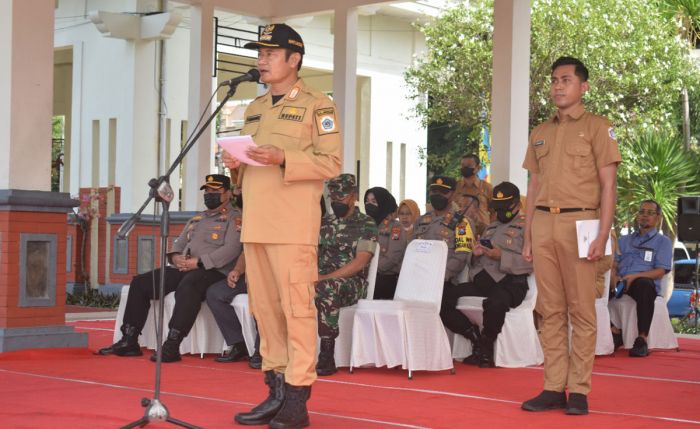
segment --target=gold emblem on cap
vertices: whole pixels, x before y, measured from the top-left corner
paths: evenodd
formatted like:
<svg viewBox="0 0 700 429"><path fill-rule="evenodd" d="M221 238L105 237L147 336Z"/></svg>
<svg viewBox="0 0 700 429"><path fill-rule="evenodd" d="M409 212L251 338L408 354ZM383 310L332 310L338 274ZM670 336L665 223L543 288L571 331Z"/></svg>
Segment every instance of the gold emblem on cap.
<svg viewBox="0 0 700 429"><path fill-rule="evenodd" d="M443 181L442 178L438 178L436 181L436 184L441 185L443 185Z"/></svg>
<svg viewBox="0 0 700 429"><path fill-rule="evenodd" d="M496 196L498 199L502 199L504 197L503 193L499 191Z"/></svg>
<svg viewBox="0 0 700 429"><path fill-rule="evenodd" d="M214 180L213 177L214 176L208 176L207 178L207 182L212 182Z"/></svg>
<svg viewBox="0 0 700 429"><path fill-rule="evenodd" d="M271 40L272 36L272 33L275 27L274 23L269 25L265 26L259 40L262 41L267 41Z"/></svg>

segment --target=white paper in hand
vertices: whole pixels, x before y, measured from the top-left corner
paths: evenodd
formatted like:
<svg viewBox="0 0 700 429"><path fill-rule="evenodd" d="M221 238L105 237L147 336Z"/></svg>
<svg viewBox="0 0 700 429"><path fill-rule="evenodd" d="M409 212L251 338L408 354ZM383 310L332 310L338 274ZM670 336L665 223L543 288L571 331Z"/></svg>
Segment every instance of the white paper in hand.
<svg viewBox="0 0 700 429"><path fill-rule="evenodd" d="M246 153L248 149L258 147L250 135L243 135L241 136L230 136L218 138L217 142L224 150L243 163L254 166L265 166L265 165L251 159Z"/></svg>
<svg viewBox="0 0 700 429"><path fill-rule="evenodd" d="M593 220L580 220L576 221L576 225L578 248L578 254L580 258L587 258L591 242L598 236L599 222L598 218ZM608 234L608 239L606 243L604 255L608 255L612 254L610 234Z"/></svg>

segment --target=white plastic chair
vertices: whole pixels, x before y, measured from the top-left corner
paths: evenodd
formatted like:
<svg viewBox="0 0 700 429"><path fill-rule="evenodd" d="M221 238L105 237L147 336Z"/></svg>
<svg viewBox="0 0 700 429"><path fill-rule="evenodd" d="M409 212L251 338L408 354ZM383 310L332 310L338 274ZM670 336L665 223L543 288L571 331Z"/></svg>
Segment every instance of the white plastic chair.
<svg viewBox="0 0 700 429"><path fill-rule="evenodd" d="M544 363L544 357L535 326L533 314L537 296L537 288L534 273L528 276L528 291L522 303L517 307L509 310L506 314L505 321L501 332L498 336L494 345L494 359L497 367L521 367L537 365ZM483 328L483 304L484 297L466 296L458 299L457 308L474 323ZM472 354L472 346L470 341L460 335L454 335L452 356L456 359L462 359Z"/></svg>
<svg viewBox="0 0 700 429"><path fill-rule="evenodd" d="M408 369L408 378L411 379L414 370L439 370L454 369L447 333L439 316L447 257L447 246L443 241L425 240L414 240L407 246L400 273L394 300L373 300L363 299L358 302L353 322L352 337L352 348L350 360L350 372L354 367L367 366L383 366L392 367L400 365L404 369Z"/></svg>
<svg viewBox="0 0 700 429"><path fill-rule="evenodd" d="M598 355L611 355L614 351L614 344L612 334L610 327L610 314L608 308L608 301L609 297L611 272L609 269L604 276L604 284L603 297L596 299L595 304L597 319L597 330L595 354Z"/></svg>
<svg viewBox="0 0 700 429"><path fill-rule="evenodd" d="M647 340L649 349L678 349L678 343L672 326L665 299L663 298L665 290L670 286L670 273L668 273L661 278L661 296L657 296L654 305L654 312ZM629 349L633 347L633 344L638 335L636 306L636 302L629 295L625 294L619 298L611 301L608 306L610 313L610 319L614 325L622 330L624 348Z"/></svg>
<svg viewBox="0 0 700 429"><path fill-rule="evenodd" d="M357 304L341 308L339 314L339 334L335 341L334 359L337 367L345 367L350 365L350 358L352 346L352 341L353 321ZM366 299L372 300L374 292L376 280L380 250L379 246L376 246L375 251L370 263L367 277L368 285Z"/></svg>
<svg viewBox="0 0 700 429"><path fill-rule="evenodd" d="M245 343L250 356L252 356L255 350L255 341L257 334L257 330L254 318L249 308L249 303L248 294L239 294L234 297L231 304L235 311L242 328L242 331Z"/></svg>

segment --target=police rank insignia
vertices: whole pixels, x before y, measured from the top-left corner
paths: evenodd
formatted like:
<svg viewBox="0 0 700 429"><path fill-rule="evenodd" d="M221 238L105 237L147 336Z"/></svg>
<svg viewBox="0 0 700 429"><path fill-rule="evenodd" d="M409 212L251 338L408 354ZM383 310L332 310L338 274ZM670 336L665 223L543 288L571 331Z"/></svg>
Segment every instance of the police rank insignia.
<svg viewBox="0 0 700 429"><path fill-rule="evenodd" d="M396 227L392 227L391 234L391 239L394 240L398 240L400 236L400 227L394 226Z"/></svg>
<svg viewBox="0 0 700 429"><path fill-rule="evenodd" d="M316 123L318 130L319 135L329 134L338 132L338 130L335 112L335 108L331 107L316 110L315 113Z"/></svg>
<svg viewBox="0 0 700 429"><path fill-rule="evenodd" d="M297 107L285 106L280 113L278 118L284 120L289 120L293 121L302 122L305 114L306 108L301 107Z"/></svg>
<svg viewBox="0 0 700 429"><path fill-rule="evenodd" d="M298 95L300 88L296 86L291 90L287 98L290 100L295 100ZM290 42L292 41L290 40L289 40Z"/></svg>

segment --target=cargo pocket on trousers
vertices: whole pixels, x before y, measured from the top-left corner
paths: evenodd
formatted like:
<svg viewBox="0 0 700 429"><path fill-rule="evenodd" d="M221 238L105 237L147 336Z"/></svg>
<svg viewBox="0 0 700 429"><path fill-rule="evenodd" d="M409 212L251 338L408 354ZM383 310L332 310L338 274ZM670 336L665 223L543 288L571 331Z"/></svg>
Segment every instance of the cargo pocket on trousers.
<svg viewBox="0 0 700 429"><path fill-rule="evenodd" d="M291 310L294 317L314 317L316 308L314 300L315 292L314 284L318 277L315 267L303 266L293 266L290 270L290 289L289 293Z"/></svg>

